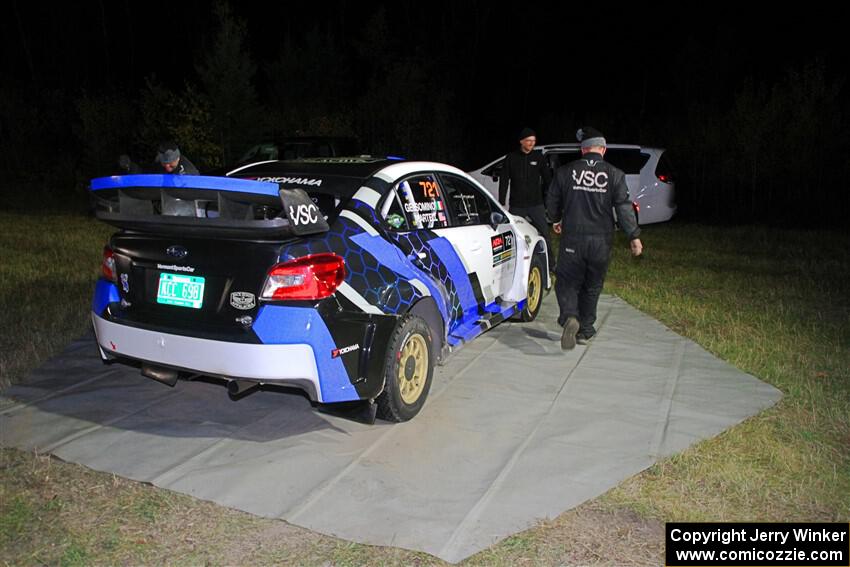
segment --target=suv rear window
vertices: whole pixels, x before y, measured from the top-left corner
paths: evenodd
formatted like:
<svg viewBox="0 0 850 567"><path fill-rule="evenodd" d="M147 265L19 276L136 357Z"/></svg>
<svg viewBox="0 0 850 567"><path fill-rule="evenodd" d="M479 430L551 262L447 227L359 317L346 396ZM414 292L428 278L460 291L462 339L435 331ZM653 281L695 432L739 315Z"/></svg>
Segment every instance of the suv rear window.
<svg viewBox="0 0 850 567"><path fill-rule="evenodd" d="M581 153L577 150L572 151L566 151L549 153L548 156L550 167L553 171L559 169L558 168L581 158Z"/></svg>
<svg viewBox="0 0 850 567"><path fill-rule="evenodd" d="M661 178L662 177L671 178L675 177L675 172L672 163L666 151L660 156L655 172L657 177Z"/></svg>
<svg viewBox="0 0 850 567"><path fill-rule="evenodd" d="M643 153L636 149L609 149L605 154L604 159L627 174L637 175L650 158L649 154Z"/></svg>
<svg viewBox="0 0 850 567"><path fill-rule="evenodd" d="M649 154L643 153L637 149L609 149L605 153L604 160L622 170L627 174L639 174L641 169L648 161L650 157ZM550 168L555 170L559 167L581 158L581 153L578 149L568 151L552 152L547 154L549 160Z"/></svg>

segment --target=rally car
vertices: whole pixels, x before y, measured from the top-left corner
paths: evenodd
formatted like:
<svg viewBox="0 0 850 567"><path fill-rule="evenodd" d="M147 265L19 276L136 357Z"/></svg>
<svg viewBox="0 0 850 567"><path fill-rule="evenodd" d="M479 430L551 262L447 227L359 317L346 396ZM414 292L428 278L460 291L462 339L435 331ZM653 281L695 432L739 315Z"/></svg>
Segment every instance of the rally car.
<svg viewBox="0 0 850 567"><path fill-rule="evenodd" d="M102 271L92 302L92 319L102 359L138 365L144 374L173 386L179 378L206 376L225 379L232 396L266 383L302 388L316 403L364 402L376 415L391 421L411 420L421 409L429 391L434 366L465 343L507 318L533 321L540 308L543 291L550 287L545 241L526 220L509 215L471 176L446 164L360 157L261 162L234 169L225 177L154 175L131 175L94 179L90 185L98 218L119 228L104 249Z"/></svg>

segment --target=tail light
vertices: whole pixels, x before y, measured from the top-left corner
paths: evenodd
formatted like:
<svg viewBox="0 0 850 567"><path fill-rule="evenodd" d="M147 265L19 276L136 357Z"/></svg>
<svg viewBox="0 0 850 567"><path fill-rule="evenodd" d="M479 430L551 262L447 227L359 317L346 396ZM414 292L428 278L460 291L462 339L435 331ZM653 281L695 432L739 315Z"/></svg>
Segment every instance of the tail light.
<svg viewBox="0 0 850 567"><path fill-rule="evenodd" d="M329 253L323 253L303 257L275 265L268 273L261 295L262 299L277 300L305 300L320 299L331 296L343 281L345 277L345 263L343 258L335 254Z"/></svg>
<svg viewBox="0 0 850 567"><path fill-rule="evenodd" d="M632 203L633 209L635 213L639 213L640 211L640 206L638 202L637 201L633 201Z"/></svg>
<svg viewBox="0 0 850 567"><path fill-rule="evenodd" d="M103 277L112 282L117 283L116 267L115 263L114 254L112 250L109 246L105 246L103 250L102 269L102 273Z"/></svg>
<svg viewBox="0 0 850 567"><path fill-rule="evenodd" d="M671 183L673 178L669 175L663 174L661 174L657 176L659 180L660 181L666 183Z"/></svg>

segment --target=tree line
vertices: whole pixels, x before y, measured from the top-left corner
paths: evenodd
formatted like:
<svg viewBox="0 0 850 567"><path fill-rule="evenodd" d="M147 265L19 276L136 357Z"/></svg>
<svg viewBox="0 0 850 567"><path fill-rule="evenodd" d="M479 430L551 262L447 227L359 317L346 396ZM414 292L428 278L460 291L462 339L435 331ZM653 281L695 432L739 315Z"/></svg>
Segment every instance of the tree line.
<svg viewBox="0 0 850 567"><path fill-rule="evenodd" d="M169 83L151 73L137 90L115 85L70 89L11 78L0 83L0 174L4 208L15 202L60 203L75 196L84 199L89 178L117 173L117 156L127 152L139 162L152 161L158 141L174 138L202 171L233 163L251 145L270 136L344 136L357 138L365 152L450 162L471 170L512 148L514 131L499 121L500 107L523 106L515 125L536 127L540 142L570 141L577 126L596 125L613 141L666 147L676 170L677 198L682 216L711 222L752 223L803 226L843 226L850 209L850 195L844 185L850 171L847 85L823 60L796 61L776 75L737 77L728 74L729 59L715 49L680 53L673 64L671 81L657 80L649 70L637 85L622 85L623 101L610 96L604 105L594 107L552 94L553 86L533 82L521 95L507 96L502 78L477 68L490 20L485 12L469 30L445 18L432 49L401 49L387 10L378 7L364 22L354 41L341 42L332 25L284 39L276 56L259 61L250 50L247 22L236 15L225 0L215 2L215 24L208 47L187 70L181 84ZM501 126L505 130L496 144L491 133Z"/></svg>

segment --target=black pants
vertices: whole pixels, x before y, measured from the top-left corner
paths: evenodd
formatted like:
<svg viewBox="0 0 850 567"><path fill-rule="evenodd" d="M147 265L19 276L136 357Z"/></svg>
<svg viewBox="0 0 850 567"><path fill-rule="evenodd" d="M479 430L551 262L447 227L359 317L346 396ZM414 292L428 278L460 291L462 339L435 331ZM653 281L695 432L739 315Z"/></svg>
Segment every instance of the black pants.
<svg viewBox="0 0 850 567"><path fill-rule="evenodd" d="M562 327L570 316L576 317L580 323L580 332L591 334L595 331L594 324L596 320L598 300L602 290L610 259L613 234L591 235L573 235L563 234L561 240L557 268L556 272L557 276L555 288L560 310L558 322Z"/></svg>
<svg viewBox="0 0 850 567"><path fill-rule="evenodd" d="M550 234L550 228L546 218L545 209L543 205L528 207L510 207L510 213L518 216L527 217L538 232L544 237L546 246L549 265L549 270L554 272L556 264L555 255L551 245Z"/></svg>

